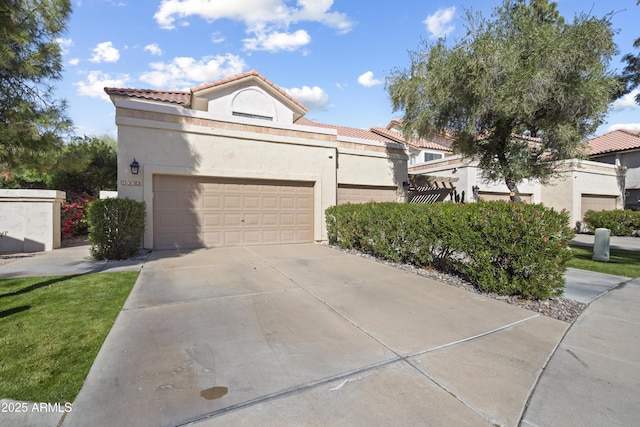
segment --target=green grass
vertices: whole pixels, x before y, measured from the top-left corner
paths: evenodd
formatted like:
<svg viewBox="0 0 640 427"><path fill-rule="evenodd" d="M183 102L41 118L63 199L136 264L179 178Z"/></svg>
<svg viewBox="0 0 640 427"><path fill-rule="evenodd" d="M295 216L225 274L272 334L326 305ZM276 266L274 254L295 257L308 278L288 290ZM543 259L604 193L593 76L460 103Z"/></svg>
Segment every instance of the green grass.
<svg viewBox="0 0 640 427"><path fill-rule="evenodd" d="M640 252L622 250L614 249L610 249L610 262L598 262L592 260L593 252L592 247L572 246L573 257L567 262L566 266L569 267L616 275L625 276L633 278L640 277Z"/></svg>
<svg viewBox="0 0 640 427"><path fill-rule="evenodd" d="M132 288L139 272L119 272L69 276L5 279L0 280L0 397L26 401L55 403L73 402L99 350Z"/></svg>

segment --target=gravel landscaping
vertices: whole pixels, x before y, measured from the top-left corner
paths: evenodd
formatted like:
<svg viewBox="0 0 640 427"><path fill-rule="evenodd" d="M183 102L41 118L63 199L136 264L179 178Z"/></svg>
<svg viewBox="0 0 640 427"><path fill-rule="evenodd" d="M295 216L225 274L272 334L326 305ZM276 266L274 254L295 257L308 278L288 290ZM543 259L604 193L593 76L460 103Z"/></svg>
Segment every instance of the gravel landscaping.
<svg viewBox="0 0 640 427"><path fill-rule="evenodd" d="M410 265L386 261L366 254L351 250L342 249L335 246L330 247L340 251L356 255L381 263L439 281L443 283L463 289L530 310L558 320L573 324L588 305L562 297L552 297L547 299L535 300L528 300L513 296L505 296L492 293L487 293L480 290L471 283L464 280L458 276L437 271L432 269L420 268Z"/></svg>

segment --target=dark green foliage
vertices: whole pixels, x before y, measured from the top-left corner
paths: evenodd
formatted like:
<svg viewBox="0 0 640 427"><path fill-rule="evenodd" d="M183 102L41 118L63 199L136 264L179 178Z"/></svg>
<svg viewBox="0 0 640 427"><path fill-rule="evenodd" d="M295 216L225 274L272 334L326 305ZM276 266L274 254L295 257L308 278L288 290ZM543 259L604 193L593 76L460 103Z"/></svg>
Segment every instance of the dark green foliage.
<svg viewBox="0 0 640 427"><path fill-rule="evenodd" d="M42 153L58 149L62 143L62 136L71 132L71 124L65 113L65 102L54 99L52 82L61 78L62 64L60 43L56 40L65 30L66 21L71 11L70 0L3 0L0 4L0 165L9 168L19 165L31 164L35 167L40 164Z"/></svg>
<svg viewBox="0 0 640 427"><path fill-rule="evenodd" d="M83 194L87 194L94 197L98 197L101 190L117 190L117 158L116 143L111 138L104 136L100 138L86 136L82 138L77 138L72 142L66 145L55 170L49 181L48 186L53 189L59 189L67 192L67 198Z"/></svg>
<svg viewBox="0 0 640 427"><path fill-rule="evenodd" d="M624 56L623 59L627 64L621 76L626 86L626 91L627 93L640 86L640 52L635 55L629 53ZM640 37L634 41L633 48L640 48ZM636 103L640 104L640 93L635 96ZM636 3L640 6L640 0Z"/></svg>
<svg viewBox="0 0 640 427"><path fill-rule="evenodd" d="M597 228L608 228L613 236L631 236L635 230L640 230L640 211L625 210L601 211L588 210L584 216L584 221L592 232Z"/></svg>
<svg viewBox="0 0 640 427"><path fill-rule="evenodd" d="M536 299L561 294L564 286L564 266L571 255L568 244L574 234L568 226L568 215L537 205L515 204L500 202L482 202L467 204L448 203L424 205L389 203L373 203L354 205L342 205L329 208L326 213L329 242L344 248L353 249L392 261L431 267L463 275L484 291Z"/></svg>
<svg viewBox="0 0 640 427"><path fill-rule="evenodd" d="M117 152L115 140L107 135L97 137L78 137L63 146L56 152L47 152L42 154L39 166L34 166L32 162L24 166L15 166L10 169L6 167L0 177L0 188L28 188L51 189L66 191L68 199L74 199L83 195L98 197L101 190L117 190Z"/></svg>
<svg viewBox="0 0 640 427"><path fill-rule="evenodd" d="M409 70L395 70L387 80L387 87L394 109L402 111L404 132L407 137L421 136L427 138L445 131L454 131L453 151L478 161L483 177L490 181L503 180L513 195L511 200L520 201L517 185L526 179L546 180L554 176L556 163L550 161L572 158L579 154L585 138L594 132L605 117L609 104L620 90L620 80L608 71L607 66L616 50L609 17L578 16L569 24L556 11L556 3L545 0L505 0L488 19L479 14L467 13L467 34L453 45L444 40L426 44L411 56ZM536 142L521 135L536 137Z"/></svg>
<svg viewBox="0 0 640 427"><path fill-rule="evenodd" d="M121 199L111 198L109 199L96 200L89 205L88 212L90 250L92 255L96 259L106 259L119 260L129 258L137 254L142 244L145 226L145 220L146 206L144 202L140 202L129 199Z"/></svg>

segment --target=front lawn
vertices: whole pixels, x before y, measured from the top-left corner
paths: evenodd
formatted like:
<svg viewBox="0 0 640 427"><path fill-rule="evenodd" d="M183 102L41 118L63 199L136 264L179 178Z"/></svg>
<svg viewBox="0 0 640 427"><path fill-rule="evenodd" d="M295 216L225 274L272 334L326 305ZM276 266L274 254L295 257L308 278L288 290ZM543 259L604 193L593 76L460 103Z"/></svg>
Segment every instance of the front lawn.
<svg viewBox="0 0 640 427"><path fill-rule="evenodd" d="M119 272L69 276L4 279L0 280L0 398L8 398L25 401L57 403L73 402L96 356L133 286L139 272Z"/></svg>
<svg viewBox="0 0 640 427"><path fill-rule="evenodd" d="M633 278L640 277L640 252L630 251L615 249L610 249L610 262L598 262L592 260L593 250L591 247L579 246L570 246L573 253L572 257L565 266L574 268L588 270L608 274L624 276Z"/></svg>

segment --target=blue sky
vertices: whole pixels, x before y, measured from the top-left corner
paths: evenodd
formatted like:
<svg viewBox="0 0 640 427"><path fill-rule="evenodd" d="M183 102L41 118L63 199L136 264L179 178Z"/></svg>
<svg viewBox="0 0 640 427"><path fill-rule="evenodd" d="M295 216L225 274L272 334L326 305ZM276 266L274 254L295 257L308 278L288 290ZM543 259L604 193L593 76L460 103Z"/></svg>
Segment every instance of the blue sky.
<svg viewBox="0 0 640 427"><path fill-rule="evenodd" d="M472 1L422 0L369 1L329 0L72 0L73 12L68 23L68 31L61 36L64 66L63 80L57 83L56 96L66 99L78 135L116 135L115 109L103 91L104 87L187 90L192 87L254 69L291 94L310 109L306 117L319 122L360 128L386 125L392 118L401 117L401 112L393 112L384 84L385 78L395 69L409 67L409 52L418 48L422 40L434 40L443 35L451 43L463 35L465 10L472 8L488 17L492 9L501 4L501 0ZM635 0L588 1L558 0L558 10L569 21L576 13L585 12L599 17L611 12L620 54L611 63L612 69L622 69L620 59L624 53L634 52L633 41L640 36L640 9ZM606 123L598 129L598 134L619 128L640 129L640 108L629 96L612 104Z"/></svg>

